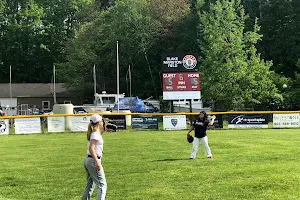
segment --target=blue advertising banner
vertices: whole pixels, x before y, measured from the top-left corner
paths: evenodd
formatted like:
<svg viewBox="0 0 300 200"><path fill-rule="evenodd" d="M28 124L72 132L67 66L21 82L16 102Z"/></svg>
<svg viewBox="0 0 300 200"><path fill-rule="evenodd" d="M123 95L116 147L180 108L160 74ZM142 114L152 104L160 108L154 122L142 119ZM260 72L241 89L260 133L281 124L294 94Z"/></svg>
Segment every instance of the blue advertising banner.
<svg viewBox="0 0 300 200"><path fill-rule="evenodd" d="M268 116L266 115L229 115L228 118L228 128L268 128Z"/></svg>
<svg viewBox="0 0 300 200"><path fill-rule="evenodd" d="M157 117L138 116L132 116L132 128L135 129L158 129L158 121Z"/></svg>

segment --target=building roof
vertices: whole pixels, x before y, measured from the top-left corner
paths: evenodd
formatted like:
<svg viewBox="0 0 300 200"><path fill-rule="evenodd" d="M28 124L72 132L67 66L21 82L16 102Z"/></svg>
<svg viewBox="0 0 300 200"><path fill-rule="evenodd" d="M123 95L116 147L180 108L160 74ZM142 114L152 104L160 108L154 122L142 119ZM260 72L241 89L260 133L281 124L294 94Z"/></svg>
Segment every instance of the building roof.
<svg viewBox="0 0 300 200"><path fill-rule="evenodd" d="M13 98L22 97L53 97L53 84L49 83L12 83L11 87L12 89L12 96ZM8 84L0 83L0 98L9 98L10 96L10 85ZM55 90L57 95L60 96L67 93L68 91L66 87L65 88L63 83L59 83L55 84Z"/></svg>

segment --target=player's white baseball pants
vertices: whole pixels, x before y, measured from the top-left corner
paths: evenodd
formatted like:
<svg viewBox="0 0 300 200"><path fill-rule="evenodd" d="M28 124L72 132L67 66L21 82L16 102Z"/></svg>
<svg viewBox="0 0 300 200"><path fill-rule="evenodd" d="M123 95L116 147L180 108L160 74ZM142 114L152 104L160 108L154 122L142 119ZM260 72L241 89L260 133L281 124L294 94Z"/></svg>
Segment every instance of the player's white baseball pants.
<svg viewBox="0 0 300 200"><path fill-rule="evenodd" d="M193 146L192 153L190 157L191 158L195 158L198 150L199 142L201 142L206 155L208 158L212 156L210 148L208 144L208 139L206 135L205 137L199 138L194 137Z"/></svg>

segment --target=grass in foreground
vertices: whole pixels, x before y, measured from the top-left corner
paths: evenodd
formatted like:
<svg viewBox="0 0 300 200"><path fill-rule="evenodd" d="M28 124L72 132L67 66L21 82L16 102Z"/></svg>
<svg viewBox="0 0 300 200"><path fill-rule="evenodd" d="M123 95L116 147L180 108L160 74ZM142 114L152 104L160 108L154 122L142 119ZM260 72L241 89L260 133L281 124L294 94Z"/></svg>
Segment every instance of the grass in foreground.
<svg viewBox="0 0 300 200"><path fill-rule="evenodd" d="M210 146L215 160L207 160L200 146L196 160L188 160L192 146L186 142L186 131L156 131L108 133L104 135L104 153L103 164L108 184L107 200L147 199L162 200L208 199L215 200L250 199L257 200L300 199L300 170L299 165L300 161L299 130L294 129L288 130L258 130L217 130L208 132ZM11 200L65 200L71 200L80 199L85 185L85 173L83 167L83 162L86 151L85 133L69 133L67 134L23 135L0 136L0 154L0 199ZM95 199L96 191L92 199Z"/></svg>

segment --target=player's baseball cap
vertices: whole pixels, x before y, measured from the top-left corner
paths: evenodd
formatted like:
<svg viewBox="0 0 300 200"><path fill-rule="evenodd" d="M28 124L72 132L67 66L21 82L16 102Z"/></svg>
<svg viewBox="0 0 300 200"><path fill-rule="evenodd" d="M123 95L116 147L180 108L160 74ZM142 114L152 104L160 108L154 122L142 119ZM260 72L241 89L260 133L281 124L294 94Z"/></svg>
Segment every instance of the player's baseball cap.
<svg viewBox="0 0 300 200"><path fill-rule="evenodd" d="M93 121L91 122L95 124L98 123L100 121L102 121L102 117L100 115L96 114L95 114L90 117L90 121Z"/></svg>

